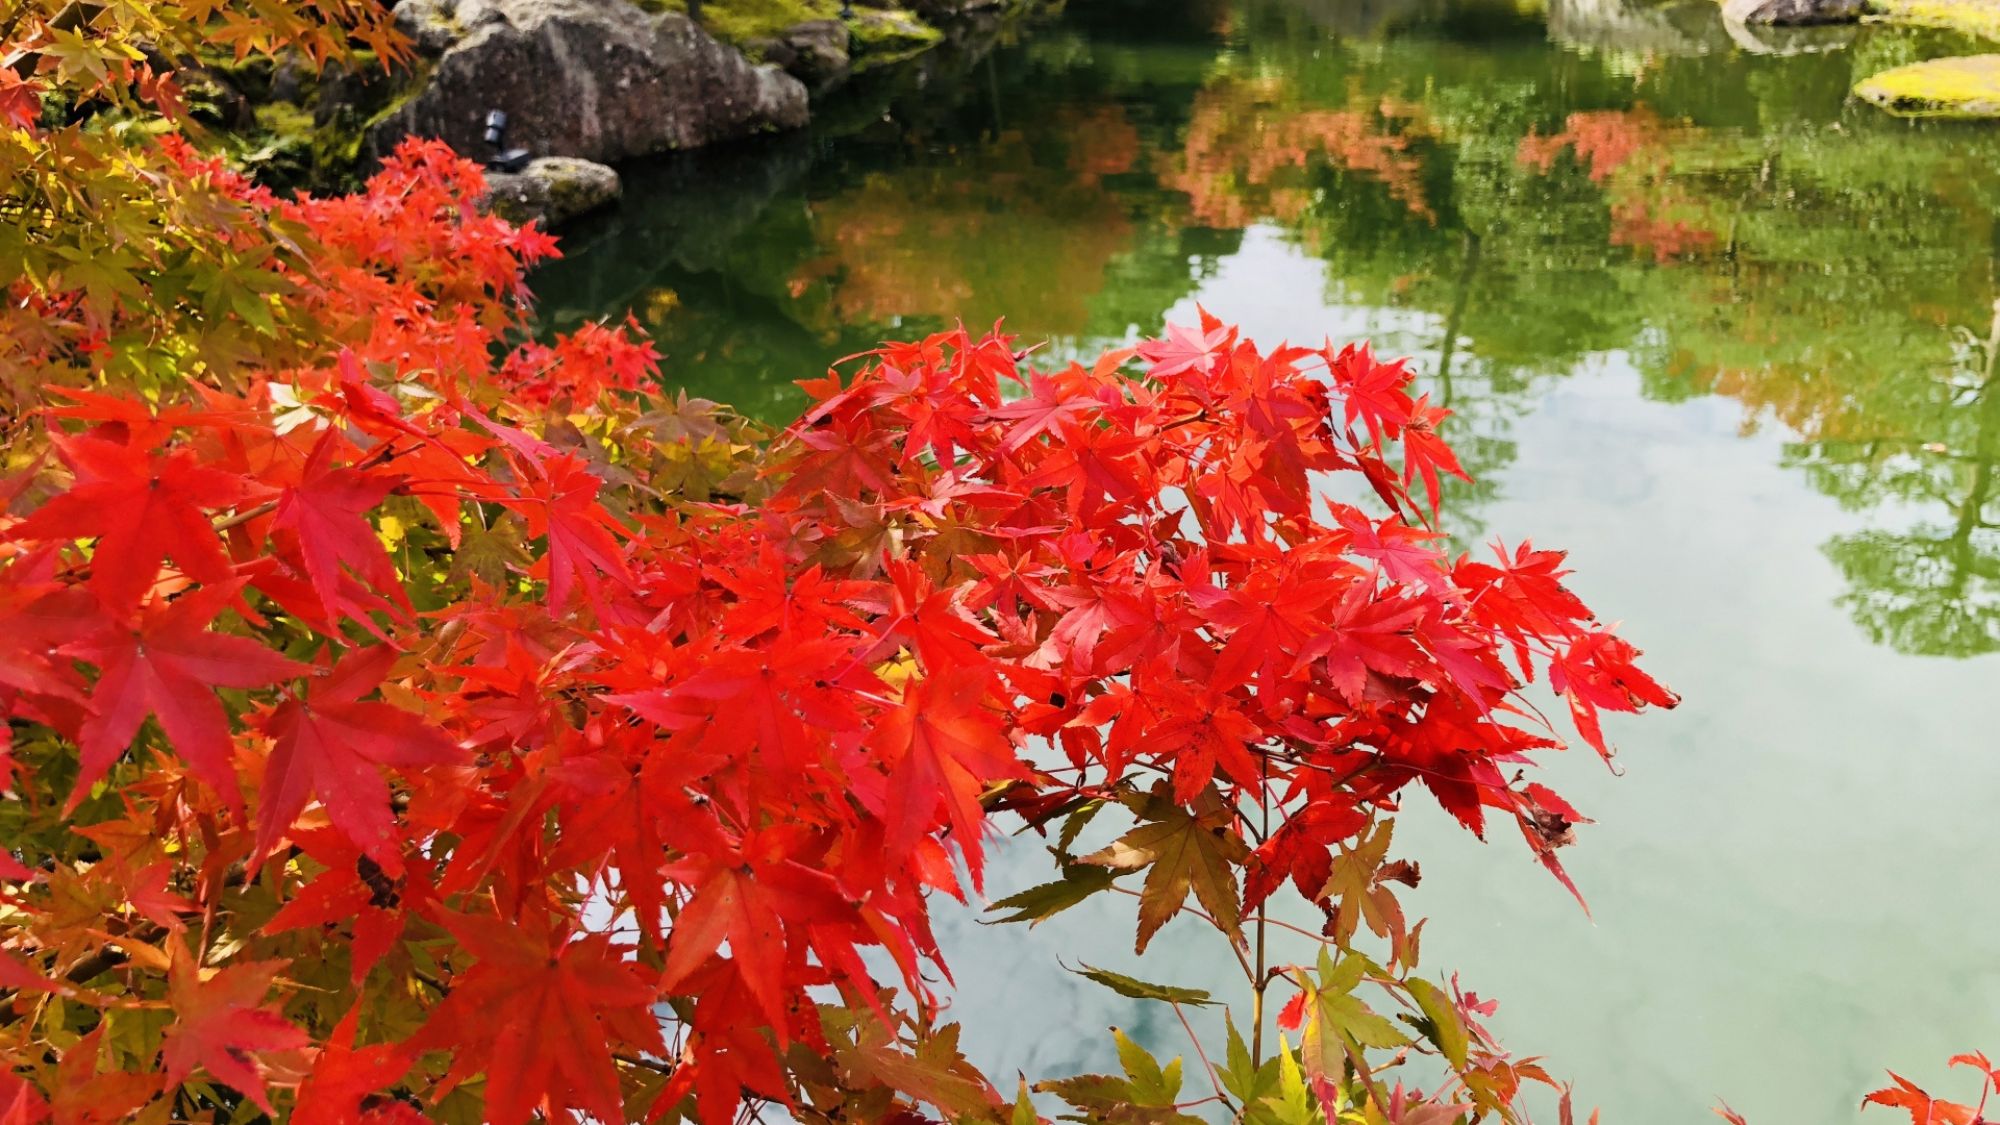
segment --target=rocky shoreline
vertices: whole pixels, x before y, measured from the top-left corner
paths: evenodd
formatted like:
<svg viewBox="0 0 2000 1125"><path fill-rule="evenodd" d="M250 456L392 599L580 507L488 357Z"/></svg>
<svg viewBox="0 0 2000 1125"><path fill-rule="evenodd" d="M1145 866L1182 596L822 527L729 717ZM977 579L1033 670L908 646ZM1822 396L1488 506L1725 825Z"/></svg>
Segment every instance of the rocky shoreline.
<svg viewBox="0 0 2000 1125"><path fill-rule="evenodd" d="M1049 7L1046 0L920 0L921 11L842 4L831 19L793 0L695 2L693 16L670 0L399 0L393 17L415 48L410 63L387 69L365 57L355 69L314 75L301 65L245 70L214 64L211 94L241 162L261 180L278 188L340 188L362 176L407 135L437 137L467 157L485 162L503 148L520 152L520 166L489 173L492 206L514 219L555 225L615 201L623 190L613 164L806 126L818 100L863 70L901 63L945 43L980 36ZM496 112L506 120L498 146L490 129ZM775 27L794 14L814 17Z"/></svg>

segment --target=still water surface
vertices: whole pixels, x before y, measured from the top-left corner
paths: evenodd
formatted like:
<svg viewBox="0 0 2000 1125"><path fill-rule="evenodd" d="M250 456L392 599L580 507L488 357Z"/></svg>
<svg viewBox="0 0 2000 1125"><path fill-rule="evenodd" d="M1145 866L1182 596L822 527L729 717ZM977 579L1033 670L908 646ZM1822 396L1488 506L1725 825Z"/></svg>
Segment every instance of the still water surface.
<svg viewBox="0 0 2000 1125"><path fill-rule="evenodd" d="M1414 356L1428 390L1459 412L1450 435L1481 483L1447 498L1446 526L1469 545L1497 534L1571 548L1579 590L1649 652L1650 668L1687 697L1681 710L1616 726L1624 777L1579 756L1553 762L1551 781L1596 820L1566 859L1593 908L1588 917L1510 840L1482 848L1418 798L1403 819L1398 850L1422 860L1425 963L1502 1002L1495 1029L1515 1049L1540 1053L1613 1123L1698 1122L1719 1095L1763 1125L1848 1121L1881 1066L1939 1081L1948 1052L2000 1046L2000 900L1994 889L2000 786L2000 365L1993 359L2000 280L2000 128L1906 125L1847 99L1853 80L1889 65L1965 48L1937 35L1853 28L1762 45L1733 38L1708 5L1275 0L1178 4L1080 0L1066 18L990 55L863 82L826 109L812 134L646 169L630 180L625 211L568 239L571 257L536 279L551 324L632 312L661 342L673 382L777 419L798 405L793 381L880 339L998 318L1060 358L1209 308L1262 340L1372 337L1380 351ZM1030 932L951 917L942 927L974 1056L996 1076L1115 1068L1105 1027L1115 1024L1169 1053L1187 1049L1178 1024L1060 970L1058 955L1238 995L1233 959L1194 927L1160 938L1142 965L1129 956L1130 904L1113 900L1074 910ZM1039 879L1041 855L1025 844L989 876L995 898Z"/></svg>

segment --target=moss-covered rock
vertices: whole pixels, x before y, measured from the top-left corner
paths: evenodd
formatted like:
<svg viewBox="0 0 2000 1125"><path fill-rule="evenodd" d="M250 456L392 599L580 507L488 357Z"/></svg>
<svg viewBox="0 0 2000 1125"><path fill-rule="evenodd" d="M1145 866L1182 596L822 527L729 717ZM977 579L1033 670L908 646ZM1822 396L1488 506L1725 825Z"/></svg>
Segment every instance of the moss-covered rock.
<svg viewBox="0 0 2000 1125"><path fill-rule="evenodd" d="M866 3L850 3L844 16L840 0L694 0L633 0L647 11L691 14L715 37L761 58L766 44L783 39L791 28L836 19L846 25L851 37L851 54L858 63L865 57L872 63L907 57L943 42L946 33L916 13L904 8ZM992 0L972 0L982 6Z"/></svg>
<svg viewBox="0 0 2000 1125"><path fill-rule="evenodd" d="M2000 0L1869 0L1868 7L1869 12L1895 22L1922 26L1941 27L1989 39L2000 40Z"/></svg>
<svg viewBox="0 0 2000 1125"><path fill-rule="evenodd" d="M777 65L806 84L809 90L817 94L838 85L851 71L851 33L843 21L836 19L812 20L786 28L773 37L754 41L744 48L754 58Z"/></svg>
<svg viewBox="0 0 2000 1125"><path fill-rule="evenodd" d="M519 173L487 173L487 206L495 213L518 224L537 220L549 228L612 203L622 194L622 183L617 173L608 166L574 158L548 157L535 160Z"/></svg>
<svg viewBox="0 0 2000 1125"><path fill-rule="evenodd" d="M911 57L943 42L944 33L908 11L900 9L858 10L851 24L853 54L857 70Z"/></svg>
<svg viewBox="0 0 2000 1125"><path fill-rule="evenodd" d="M1855 87L1856 95L1893 113L1911 117L2000 118L2000 53L1974 56L1937 59L1891 69L1866 78Z"/></svg>

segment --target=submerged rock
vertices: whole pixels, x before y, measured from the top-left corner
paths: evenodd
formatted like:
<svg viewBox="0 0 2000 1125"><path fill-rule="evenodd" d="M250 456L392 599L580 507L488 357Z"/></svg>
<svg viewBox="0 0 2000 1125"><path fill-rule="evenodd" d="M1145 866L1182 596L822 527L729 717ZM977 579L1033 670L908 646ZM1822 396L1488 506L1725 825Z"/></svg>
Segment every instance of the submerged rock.
<svg viewBox="0 0 2000 1125"><path fill-rule="evenodd" d="M1903 117L2000 118L2000 53L1973 56L1937 59L1883 71L1858 83L1854 92L1861 98Z"/></svg>
<svg viewBox="0 0 2000 1125"><path fill-rule="evenodd" d="M1727 22L1756 25L1797 26L1854 22L1859 20L1865 8L1864 0L1724 0L1723 13Z"/></svg>
<svg viewBox="0 0 2000 1125"><path fill-rule="evenodd" d="M576 158L546 157L534 160L519 173L487 172L487 208L515 223L538 221L551 228L618 200L623 188L617 172L608 166Z"/></svg>
<svg viewBox="0 0 2000 1125"><path fill-rule="evenodd" d="M367 151L378 158L406 134L438 137L468 156L485 157L484 119L495 108L508 114L507 144L536 153L607 162L804 125L808 114L806 87L774 66L754 64L680 14L644 12L625 0L402 0L395 11L398 24L436 57L419 90L368 129Z"/></svg>

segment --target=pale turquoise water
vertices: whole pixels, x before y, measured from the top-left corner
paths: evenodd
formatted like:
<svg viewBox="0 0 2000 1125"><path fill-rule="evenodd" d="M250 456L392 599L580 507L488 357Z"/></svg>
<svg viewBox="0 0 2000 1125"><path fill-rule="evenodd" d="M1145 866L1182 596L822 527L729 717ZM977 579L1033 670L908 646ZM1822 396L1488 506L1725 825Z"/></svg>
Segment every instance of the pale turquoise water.
<svg viewBox="0 0 2000 1125"><path fill-rule="evenodd" d="M552 323L632 310L658 335L677 381L775 417L792 406L787 383L885 335L912 335L960 314L1083 351L1205 306L1267 341L1365 336L1416 359L1430 388L1462 413L1453 435L1483 483L1450 499L1447 524L1470 544L1496 534L1571 548L1580 591L1638 642L1687 703L1677 712L1616 725L1626 776L1614 778L1586 754L1555 763L1552 781L1597 821L1565 859L1594 910L1587 918L1511 839L1482 848L1417 798L1398 837L1426 876L1407 904L1428 917L1424 960L1503 1004L1495 1027L1516 1050L1541 1054L1612 1122L1700 1121L1719 1095L1763 1125L1848 1121L1882 1067L1940 1080L1949 1052L2000 1045L1995 796L2000 796L2000 499L2000 399L1984 349L2000 293L2000 129L1911 127L1846 100L1847 85L1875 68L1959 46L1934 37L1871 30L1821 38L1819 54L1757 57L1730 40L1708 6L1566 6L1551 15L1482 4L1343 5L1303 0L1194 10L1077 5L1065 21L959 74L861 89L812 136L657 170L633 185L645 203L580 236L581 251L538 281ZM1194 928L1158 940L1143 962L1130 958L1130 907L1107 900L1030 931L945 921L971 1050L998 1075L1043 1076L1115 1065L1104 1028L1117 1023L1168 1052L1186 1049L1177 1023L1061 971L1058 955L1237 994L1229 955ZM1039 855L1028 847L992 874L995 896L1037 880Z"/></svg>

